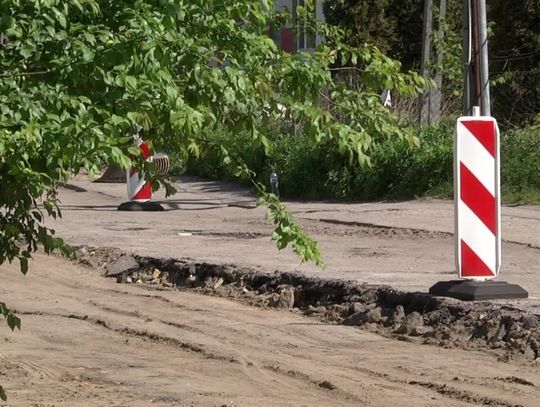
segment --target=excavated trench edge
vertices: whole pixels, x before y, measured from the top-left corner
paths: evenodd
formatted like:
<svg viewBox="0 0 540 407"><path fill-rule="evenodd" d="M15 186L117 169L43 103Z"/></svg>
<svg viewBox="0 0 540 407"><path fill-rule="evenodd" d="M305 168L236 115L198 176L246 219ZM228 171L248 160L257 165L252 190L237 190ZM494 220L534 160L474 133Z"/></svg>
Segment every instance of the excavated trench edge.
<svg viewBox="0 0 540 407"><path fill-rule="evenodd" d="M375 286L352 281L309 277L299 274L276 271L272 273L258 271L229 264L213 264L185 259L163 258L129 255L117 249L80 247L75 252L73 260L80 264L104 269L106 276L116 278L118 283L139 283L155 289L174 289L185 290L237 300L250 305L271 308L289 309L330 323L357 326L396 339L453 348L487 350L496 354L503 360L513 359L540 362L540 314L524 311L511 306L488 302L466 302L433 296L425 293L400 291L388 286Z"/></svg>

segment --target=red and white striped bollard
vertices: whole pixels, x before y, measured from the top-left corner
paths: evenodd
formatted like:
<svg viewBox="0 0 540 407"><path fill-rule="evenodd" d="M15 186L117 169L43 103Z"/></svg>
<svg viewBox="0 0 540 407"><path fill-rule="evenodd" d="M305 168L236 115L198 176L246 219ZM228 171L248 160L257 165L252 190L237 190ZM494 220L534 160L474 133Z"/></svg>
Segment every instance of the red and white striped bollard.
<svg viewBox="0 0 540 407"><path fill-rule="evenodd" d="M132 168L126 171L126 175L127 193L129 201L121 204L118 208L119 211L162 211L165 209L159 204L151 201L153 193L152 190L151 182L145 179L144 174L140 174L136 168ZM140 148L142 158L148 161L152 160L151 150L149 144L139 137L135 141L135 145Z"/></svg>
<svg viewBox="0 0 540 407"><path fill-rule="evenodd" d="M496 120L490 116L460 117L457 122L455 145L455 215L456 265L460 278L484 281L498 276L501 264L500 204L499 131Z"/></svg>
<svg viewBox="0 0 540 407"><path fill-rule="evenodd" d="M436 283L430 290L430 294L468 300L527 298L529 294L518 285L492 280L499 275L501 264L501 213L500 190L500 152L499 129L496 121L493 117L479 115L479 108L474 108L474 115L458 118L454 142L454 193L455 223L455 258L458 275L461 280Z"/></svg>
<svg viewBox="0 0 540 407"><path fill-rule="evenodd" d="M127 192L129 200L135 202L149 202L152 198L152 192L151 183L144 178L138 171L136 168L132 168L127 171L126 177L127 181ZM151 156L150 151L150 147L147 142L143 141L142 138L138 138L135 143L140 149L142 158L146 160Z"/></svg>

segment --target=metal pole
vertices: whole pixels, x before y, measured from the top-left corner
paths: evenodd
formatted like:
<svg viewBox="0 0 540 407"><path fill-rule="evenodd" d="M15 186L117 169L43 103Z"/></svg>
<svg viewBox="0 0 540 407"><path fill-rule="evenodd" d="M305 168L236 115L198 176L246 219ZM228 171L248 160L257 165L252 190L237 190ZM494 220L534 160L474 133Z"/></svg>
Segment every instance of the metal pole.
<svg viewBox="0 0 540 407"><path fill-rule="evenodd" d="M489 83L489 61L488 48L487 27L487 23L486 0L477 0L478 6L478 40L479 68L479 80L480 84L481 106L482 115L487 116L491 116L490 90Z"/></svg>
<svg viewBox="0 0 540 407"><path fill-rule="evenodd" d="M481 109L481 114L487 116L491 115L490 91L489 86L489 64L487 30L486 0L464 0L464 43L463 50L464 72L464 115L468 116L472 115L474 106L479 106Z"/></svg>
<svg viewBox="0 0 540 407"><path fill-rule="evenodd" d="M463 105L463 112L464 116L470 116L472 113L473 97L472 99L473 91L473 82L471 66L472 60L472 50L471 19L471 0L464 0L463 5L463 64L464 82Z"/></svg>
<svg viewBox="0 0 540 407"><path fill-rule="evenodd" d="M474 94L473 100L474 106L482 106L482 101L481 92L482 90L480 72L480 60L481 62L480 53L479 40L478 7L478 0L472 0L471 3L472 38L473 60Z"/></svg>
<svg viewBox="0 0 540 407"><path fill-rule="evenodd" d="M435 123L439 122L442 114L442 102L443 96L442 91L443 81L442 68L444 61L444 47L436 47L437 57L437 65L434 79L436 88L431 91L430 116L430 123ZM445 25L447 5L447 0L440 0L439 3L438 28L438 35L439 41L443 41L445 34Z"/></svg>

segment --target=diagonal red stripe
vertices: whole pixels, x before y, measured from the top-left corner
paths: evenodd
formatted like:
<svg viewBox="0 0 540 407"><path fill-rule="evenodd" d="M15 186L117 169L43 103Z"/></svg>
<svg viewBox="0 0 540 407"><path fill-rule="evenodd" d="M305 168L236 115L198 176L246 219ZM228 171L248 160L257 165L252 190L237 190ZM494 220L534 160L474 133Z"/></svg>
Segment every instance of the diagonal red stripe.
<svg viewBox="0 0 540 407"><path fill-rule="evenodd" d="M150 149L149 145L145 142L142 142L139 146L141 153L142 158L146 159L147 158L150 156Z"/></svg>
<svg viewBox="0 0 540 407"><path fill-rule="evenodd" d="M496 234L496 199L463 163L460 163L461 198L461 199L471 210L489 229L494 234Z"/></svg>
<svg viewBox="0 0 540 407"><path fill-rule="evenodd" d="M150 182L146 182L142 188L138 191L135 194L132 199L133 200L147 200L152 198L152 189L151 184Z"/></svg>
<svg viewBox="0 0 540 407"><path fill-rule="evenodd" d="M476 254L462 239L461 242L461 277L493 277L495 274Z"/></svg>
<svg viewBox="0 0 540 407"><path fill-rule="evenodd" d="M463 121L461 122L475 137L494 158L495 156L495 152L496 136L495 129L493 121L481 121L477 120L475 121Z"/></svg>

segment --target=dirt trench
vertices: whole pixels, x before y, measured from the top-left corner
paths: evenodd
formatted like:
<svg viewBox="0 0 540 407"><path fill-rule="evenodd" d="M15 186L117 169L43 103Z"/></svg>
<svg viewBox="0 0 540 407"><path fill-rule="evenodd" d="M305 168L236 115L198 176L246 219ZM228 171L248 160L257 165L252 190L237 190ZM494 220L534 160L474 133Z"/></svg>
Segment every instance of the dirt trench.
<svg viewBox="0 0 540 407"><path fill-rule="evenodd" d="M128 255L116 249L80 247L75 253L74 261L104 269L107 276L116 278L119 283L143 284L154 289L174 288L231 299L253 306L293 310L327 323L358 327L394 339L451 348L489 350L503 359L522 359L526 361L540 361L540 315L513 307L489 302L465 302L433 296L425 293L403 292L388 286L377 286L351 281L308 277L297 273L268 273L235 266L175 259Z"/></svg>

